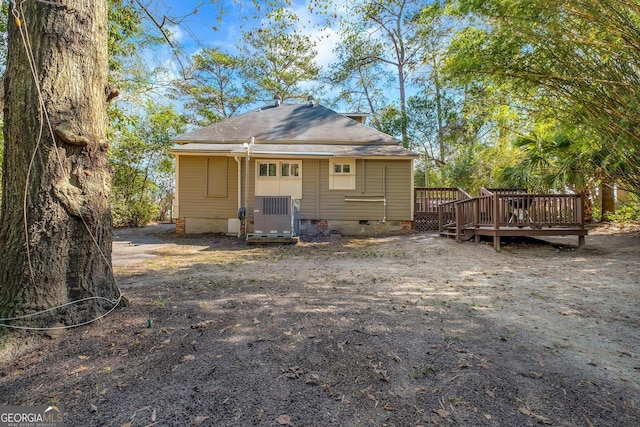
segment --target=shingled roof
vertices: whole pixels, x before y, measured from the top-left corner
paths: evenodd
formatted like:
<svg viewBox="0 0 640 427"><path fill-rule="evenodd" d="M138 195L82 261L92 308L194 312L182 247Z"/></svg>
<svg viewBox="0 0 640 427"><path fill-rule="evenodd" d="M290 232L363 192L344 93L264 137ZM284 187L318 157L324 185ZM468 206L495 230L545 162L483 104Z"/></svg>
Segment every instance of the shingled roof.
<svg viewBox="0 0 640 427"><path fill-rule="evenodd" d="M284 103L279 105L267 105L247 113L178 136L173 140L178 144L199 143L218 144L241 143L248 142L253 137L256 144L289 144L293 143L308 144L323 144L360 145L364 144L401 145L401 141L358 122L320 105L306 104L288 104Z"/></svg>

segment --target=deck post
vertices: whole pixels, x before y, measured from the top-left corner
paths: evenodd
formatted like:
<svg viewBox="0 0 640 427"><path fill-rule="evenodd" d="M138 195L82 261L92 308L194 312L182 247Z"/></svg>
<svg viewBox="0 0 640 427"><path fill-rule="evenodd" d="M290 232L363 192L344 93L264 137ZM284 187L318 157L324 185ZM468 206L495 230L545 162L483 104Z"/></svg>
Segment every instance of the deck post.
<svg viewBox="0 0 640 427"><path fill-rule="evenodd" d="M459 203L455 203L456 231L456 242L459 243L462 241L461 238L461 220L460 209L460 205Z"/></svg>
<svg viewBox="0 0 640 427"><path fill-rule="evenodd" d="M578 197L577 203L578 205L576 214L577 218L578 221L577 221L581 228L585 229L584 208L584 194L579 194L579 199Z"/></svg>
<svg viewBox="0 0 640 427"><path fill-rule="evenodd" d="M496 193L493 197L493 227L494 231L497 231L500 227L500 212L499 199L497 194Z"/></svg>
<svg viewBox="0 0 640 427"><path fill-rule="evenodd" d="M499 198L497 192L493 197L493 230L494 234L493 238L494 248L496 252L500 252L500 237L498 231L500 227L500 217L501 207L499 203Z"/></svg>
<svg viewBox="0 0 640 427"><path fill-rule="evenodd" d="M583 235L579 235L578 237L579 241L578 248L583 248L585 245L585 236Z"/></svg>

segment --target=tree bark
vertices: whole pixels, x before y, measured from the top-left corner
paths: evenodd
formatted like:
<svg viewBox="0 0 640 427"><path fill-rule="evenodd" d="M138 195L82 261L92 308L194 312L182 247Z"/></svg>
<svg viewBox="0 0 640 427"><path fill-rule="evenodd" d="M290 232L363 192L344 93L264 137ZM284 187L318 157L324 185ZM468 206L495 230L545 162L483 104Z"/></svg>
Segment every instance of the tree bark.
<svg viewBox="0 0 640 427"><path fill-rule="evenodd" d="M32 313L84 298L103 297L111 301L95 299L36 316L27 321L30 325L47 326L54 324L74 325L88 321L112 308L120 298L111 267L112 225L109 200L112 173L106 157L107 98L110 94L107 84L107 0L68 0L59 5L33 1L18 3L19 21L11 19L8 26L8 55L5 82L5 153L3 165L3 186L0 231L0 317L7 318ZM32 53L37 76L34 80L29 64L28 51Z"/></svg>
<svg viewBox="0 0 640 427"><path fill-rule="evenodd" d="M615 214L616 210L615 205L615 198L613 185L602 181L600 188L601 192L601 221L610 221L610 214Z"/></svg>

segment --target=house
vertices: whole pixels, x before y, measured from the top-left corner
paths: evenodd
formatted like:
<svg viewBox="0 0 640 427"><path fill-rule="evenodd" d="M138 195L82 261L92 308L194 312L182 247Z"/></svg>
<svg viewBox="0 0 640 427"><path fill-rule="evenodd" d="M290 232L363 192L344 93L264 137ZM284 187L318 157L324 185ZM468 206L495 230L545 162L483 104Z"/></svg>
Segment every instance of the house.
<svg viewBox="0 0 640 427"><path fill-rule="evenodd" d="M174 212L178 231L189 233L225 233L239 236L254 231L254 196L293 196L298 207L299 231L301 235L327 234L334 231L347 235L368 235L405 230L411 227L413 216L413 162L418 155L402 147L401 142L362 123L362 115L347 117L311 101L305 104L290 104L276 101L272 104L176 137L174 141L178 146L173 150L176 160L176 190Z"/></svg>

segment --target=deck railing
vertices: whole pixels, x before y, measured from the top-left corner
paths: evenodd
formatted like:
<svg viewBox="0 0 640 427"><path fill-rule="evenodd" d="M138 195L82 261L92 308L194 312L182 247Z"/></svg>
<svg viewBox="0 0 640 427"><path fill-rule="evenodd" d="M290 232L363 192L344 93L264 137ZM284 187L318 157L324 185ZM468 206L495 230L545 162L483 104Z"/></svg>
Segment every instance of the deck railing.
<svg viewBox="0 0 640 427"><path fill-rule="evenodd" d="M523 188L488 188L482 187L480 190L480 196L491 195L501 195L525 193L528 191Z"/></svg>
<svg viewBox="0 0 640 427"><path fill-rule="evenodd" d="M414 190L414 228L422 231L433 230L439 230L439 224L445 219L440 219L441 211L439 207L443 205L450 206L444 215L447 222L455 220L454 203L460 200L470 199L472 197L463 190L458 188L438 188L416 187Z"/></svg>
<svg viewBox="0 0 640 427"><path fill-rule="evenodd" d="M499 236L572 234L581 236L583 244L586 231L583 212L584 201L581 195L546 194L528 194L524 189L482 188L478 197L472 197L461 189L455 188L415 188L415 205L414 228L421 231L437 230L443 235L455 235L457 241L475 236L486 235L494 236L494 245L499 251Z"/></svg>
<svg viewBox="0 0 640 427"><path fill-rule="evenodd" d="M584 229L583 202L582 195L525 194L505 191L489 195L485 195L464 200L441 204L439 211L439 231L441 232L448 226L455 224L456 234L456 240L460 241L466 230L476 228L490 228L494 230L511 227L528 228L534 229L565 228Z"/></svg>
<svg viewBox="0 0 640 427"><path fill-rule="evenodd" d="M415 189L415 212L437 212L440 204L471 198L472 197L459 188L439 188L417 187Z"/></svg>

